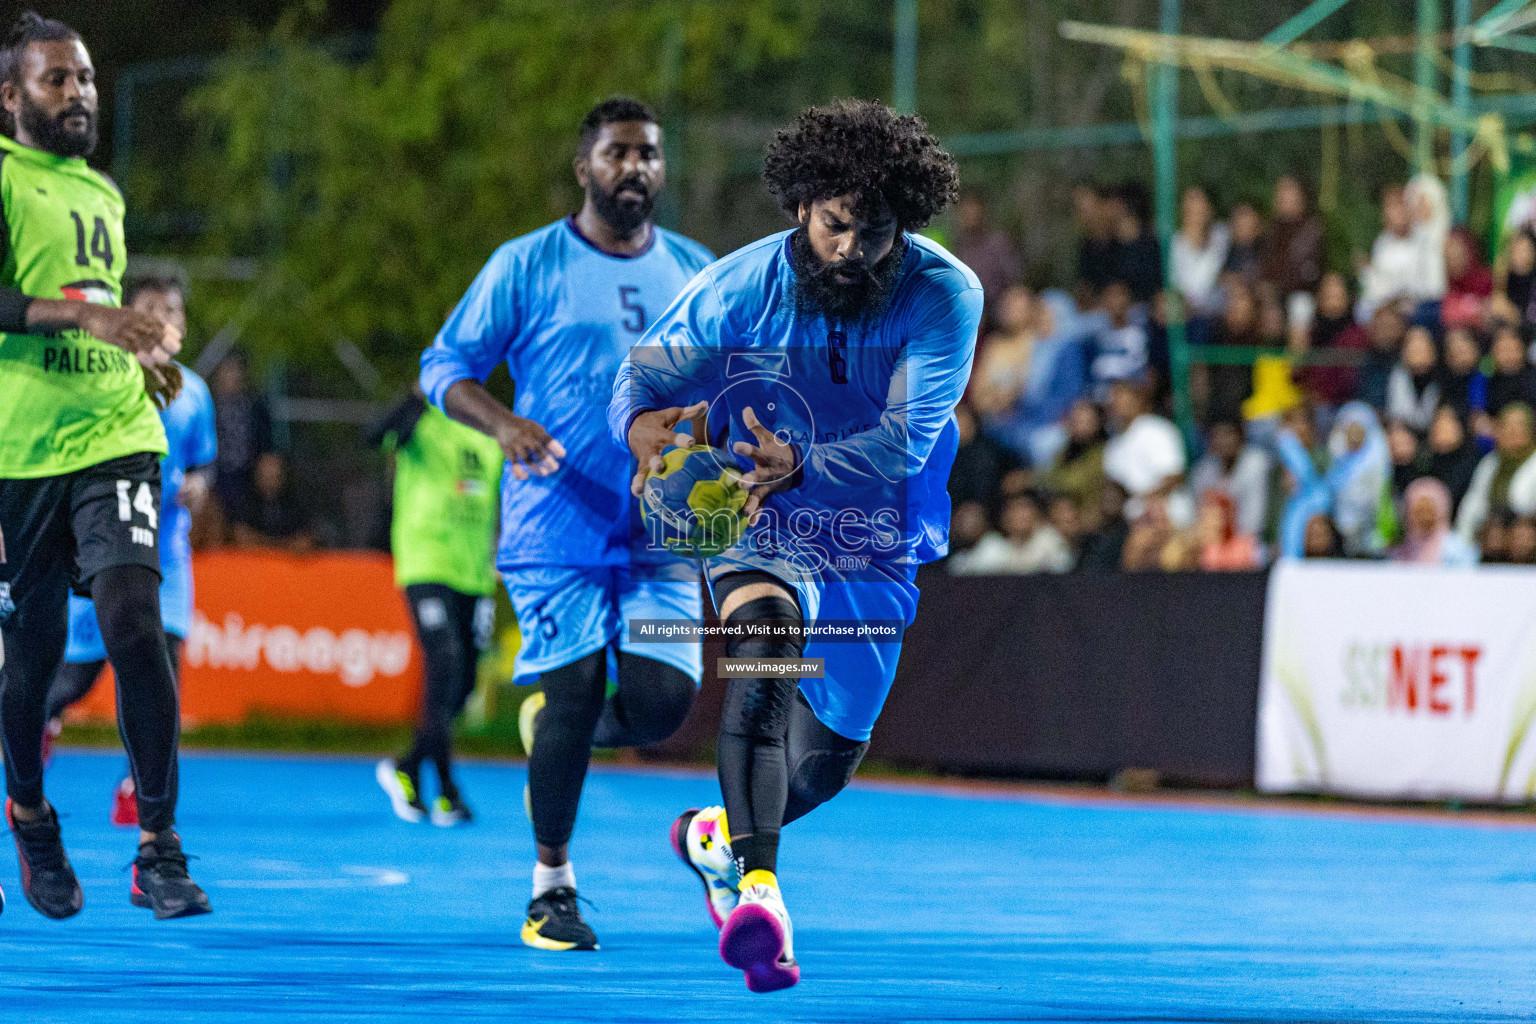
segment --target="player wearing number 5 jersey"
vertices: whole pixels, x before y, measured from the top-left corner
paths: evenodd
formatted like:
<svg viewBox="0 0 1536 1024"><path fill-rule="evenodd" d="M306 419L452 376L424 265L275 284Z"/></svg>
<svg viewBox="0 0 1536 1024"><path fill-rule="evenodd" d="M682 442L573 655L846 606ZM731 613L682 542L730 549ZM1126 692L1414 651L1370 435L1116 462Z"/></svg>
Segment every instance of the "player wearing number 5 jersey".
<svg viewBox="0 0 1536 1024"><path fill-rule="evenodd" d="M629 349L712 257L702 246L650 223L651 207L664 179L661 132L651 112L636 101L616 97L593 108L582 124L575 170L587 198L579 214L507 243L493 255L422 358L421 388L435 406L496 438L509 460L503 477L502 528L498 557L523 635L516 668L520 678L542 682L542 691L524 704L529 764L528 803L538 849L533 896L521 937L532 947L551 950L596 949L596 938L578 913L569 845L592 746L633 746L660 742L682 724L703 672L697 644L634 644L624 626L631 618L700 619L701 609L696 570L673 558L640 563L632 555L630 459L607 435L605 414L614 376ZM514 411L499 405L480 385L504 361L517 387ZM618 684L615 695L605 695L610 677Z"/></svg>
<svg viewBox="0 0 1536 1024"><path fill-rule="evenodd" d="M125 261L122 197L110 181L85 163L96 141L97 98L90 56L74 30L28 12L12 28L0 57L0 98L15 135L0 141L0 441L0 626L5 658L0 681L0 729L7 784L7 819L17 843L22 889L32 906L50 918L66 918L81 910L82 891L62 846L58 816L43 795L41 752L47 694L65 647L66 605L71 587L94 600L105 647L118 676L121 728L135 777L141 831L129 898L162 918L208 912L208 899L189 877L174 825L177 786L178 700L159 615L160 457L167 453L166 436L146 386L164 400L174 399L180 377L167 362L180 346L180 332L151 314L118 308Z"/></svg>

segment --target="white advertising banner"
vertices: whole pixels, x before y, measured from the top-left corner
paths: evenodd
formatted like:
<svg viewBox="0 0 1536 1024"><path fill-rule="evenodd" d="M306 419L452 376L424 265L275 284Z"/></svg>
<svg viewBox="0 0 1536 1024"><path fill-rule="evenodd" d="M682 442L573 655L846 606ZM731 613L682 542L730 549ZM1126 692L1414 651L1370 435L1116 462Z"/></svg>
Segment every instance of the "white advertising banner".
<svg viewBox="0 0 1536 1024"><path fill-rule="evenodd" d="M1536 797L1536 740L1530 730L1536 715L1536 569L1489 567L1476 570L1336 562L1281 562L1270 576L1258 721L1257 782L1267 792L1326 792L1387 799L1456 799L1523 803Z"/></svg>

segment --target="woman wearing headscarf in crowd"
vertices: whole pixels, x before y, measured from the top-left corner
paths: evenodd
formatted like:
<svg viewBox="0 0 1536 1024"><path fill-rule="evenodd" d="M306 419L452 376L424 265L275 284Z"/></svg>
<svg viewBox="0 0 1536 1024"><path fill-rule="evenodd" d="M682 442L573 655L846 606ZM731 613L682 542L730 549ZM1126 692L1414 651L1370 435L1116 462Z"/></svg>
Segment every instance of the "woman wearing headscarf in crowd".
<svg viewBox="0 0 1536 1024"><path fill-rule="evenodd" d="M1307 520L1304 529L1303 549L1300 557L1311 559L1326 559L1341 558L1345 556L1342 537L1333 521L1324 513L1316 513Z"/></svg>
<svg viewBox="0 0 1536 1024"><path fill-rule="evenodd" d="M1492 295L1494 283L1492 272L1483 260L1480 243L1466 227L1458 226L1451 229L1445 240L1445 262L1447 277L1447 292L1442 307L1442 322L1447 328L1460 327L1477 327L1483 323L1486 305Z"/></svg>
<svg viewBox="0 0 1536 1024"><path fill-rule="evenodd" d="M1497 269L1495 278L1502 278L1502 287L1494 304L1494 313L1505 317L1524 328L1529 322L1533 295L1536 291L1536 237L1527 230L1520 230L1510 237Z"/></svg>
<svg viewBox="0 0 1536 1024"><path fill-rule="evenodd" d="M1504 560L1505 564L1522 565L1536 564L1536 520L1529 516L1519 516L1511 515L1504 525Z"/></svg>
<svg viewBox="0 0 1536 1024"><path fill-rule="evenodd" d="M1458 510L1469 489L1482 455L1464 417L1452 406L1444 403L1437 411L1431 423L1426 445L1428 453L1425 475L1435 478L1445 485L1451 497L1453 515Z"/></svg>
<svg viewBox="0 0 1536 1024"><path fill-rule="evenodd" d="M1286 557L1299 557L1304 549L1308 524L1315 514L1329 515L1342 536L1345 553L1350 556L1378 555L1385 546L1381 514L1390 476L1390 459L1385 435L1373 410L1362 402L1350 402L1339 410L1328 444L1330 462L1326 473L1318 474L1310 454L1294 431L1282 428L1277 438L1277 452L1296 484L1283 516L1280 535L1280 554Z"/></svg>
<svg viewBox="0 0 1536 1024"><path fill-rule="evenodd" d="M1226 305L1215 327L1213 344L1225 347L1258 347L1261 343L1258 299L1255 286L1240 277L1230 277L1225 285ZM1208 390L1207 420L1229 419L1241 416L1243 403L1253 392L1253 370L1247 365L1212 365L1207 368Z"/></svg>
<svg viewBox="0 0 1536 1024"><path fill-rule="evenodd" d="M1417 433L1401 420L1392 420L1387 424L1386 434L1391 464L1391 495L1395 505L1399 502L1412 482L1426 474L1427 465Z"/></svg>
<svg viewBox="0 0 1536 1024"><path fill-rule="evenodd" d="M1262 549L1254 534L1238 531L1236 505L1230 496L1217 490L1207 490L1202 494L1195 529L1198 545L1198 565L1202 571L1241 571L1257 569L1262 565Z"/></svg>
<svg viewBox="0 0 1536 1024"><path fill-rule="evenodd" d="M1472 329L1466 325L1448 328L1445 338L1444 356L1439 378L1442 405L1449 405L1462 415L1467 416L1483 412L1487 404L1488 380L1480 368L1482 357L1481 348Z"/></svg>
<svg viewBox="0 0 1536 1024"><path fill-rule="evenodd" d="M1395 562L1456 567L1469 567L1478 564L1477 549L1451 530L1451 496L1443 483L1431 477L1424 477L1410 485L1404 497L1404 542L1390 554Z"/></svg>
<svg viewBox="0 0 1536 1024"><path fill-rule="evenodd" d="M1445 286L1443 238L1433 244L1438 246L1430 259L1428 234L1420 220L1426 212L1418 193L1394 184L1383 189L1381 208L1382 230L1373 245L1370 262L1360 270L1361 295L1356 307L1357 317L1365 323L1384 305L1404 300L1410 307L1409 319L1419 323L1422 304L1443 298Z"/></svg>
<svg viewBox="0 0 1536 1024"><path fill-rule="evenodd" d="M1368 326L1368 346L1359 371L1356 397L1374 409L1384 410L1386 406L1389 379L1399 360L1408 324L1406 316L1396 303L1390 303L1375 310Z"/></svg>
<svg viewBox="0 0 1536 1024"><path fill-rule="evenodd" d="M1536 438L1536 423L1531 406L1516 401L1504 407L1497 420L1495 449L1480 461L1454 521L1456 531L1467 543L1474 544L1486 521L1500 518L1513 507L1519 512L1536 511Z"/></svg>
<svg viewBox="0 0 1536 1024"><path fill-rule="evenodd" d="M1274 290L1284 309L1290 304L1293 295L1309 296L1316 288L1321 277L1324 234L1323 222L1316 213L1310 212L1306 190L1298 178L1288 174L1278 178L1274 191L1271 228L1261 252L1261 276Z"/></svg>
<svg viewBox="0 0 1536 1024"><path fill-rule="evenodd" d="M1316 300L1316 314L1307 336L1306 350L1312 352L1322 352L1352 350L1363 351L1369 347L1369 335L1354 319L1348 284L1342 275L1331 272L1324 275L1319 285ZM1317 402L1331 410L1356 397L1360 372L1356 367L1314 365L1298 368L1295 372L1296 383Z"/></svg>
<svg viewBox="0 0 1536 1024"><path fill-rule="evenodd" d="M1104 454L1108 438L1103 416L1099 408L1087 398L1080 398L1072 405L1065 418L1066 443L1053 465L1040 479L1040 483L1049 493L1073 497L1080 509L1091 509L1100 501L1106 476L1104 469Z"/></svg>
<svg viewBox="0 0 1536 1024"><path fill-rule="evenodd" d="M1228 255L1222 270L1223 276L1236 275L1251 284L1256 283L1260 277L1261 255L1264 245L1265 225L1255 203L1239 202L1232 210L1230 220L1230 241Z"/></svg>
<svg viewBox="0 0 1536 1024"><path fill-rule="evenodd" d="M1439 361L1434 338L1427 327L1416 325L1408 329L1398 362L1389 376L1385 414L1388 419L1400 420L1417 433L1425 431L1441 398L1442 390L1439 371Z"/></svg>
<svg viewBox="0 0 1536 1024"><path fill-rule="evenodd" d="M1448 275L1445 255L1447 238L1453 224L1448 192L1443 182L1434 174L1422 173L1413 178L1408 185L1406 195L1413 222L1413 236L1421 251L1420 263L1424 277L1420 294L1430 305L1422 306L1413 318L1417 323L1441 323L1441 305L1448 289Z"/></svg>
<svg viewBox="0 0 1536 1024"><path fill-rule="evenodd" d="M968 401L962 400L955 412L959 433L959 442L948 483L954 522L968 528L958 529L952 524L952 531L973 543L996 520L1002 504L1000 485L1004 476L1019 467L1019 462L1009 450L981 430L976 410Z"/></svg>
<svg viewBox="0 0 1536 1024"><path fill-rule="evenodd" d="M1518 329L1507 322L1496 326L1491 351L1493 370L1487 385L1486 411L1489 416L1497 418L1510 403L1521 403L1536 407L1536 369L1528 363L1526 346ZM1488 430L1489 424L1483 423L1482 430Z"/></svg>

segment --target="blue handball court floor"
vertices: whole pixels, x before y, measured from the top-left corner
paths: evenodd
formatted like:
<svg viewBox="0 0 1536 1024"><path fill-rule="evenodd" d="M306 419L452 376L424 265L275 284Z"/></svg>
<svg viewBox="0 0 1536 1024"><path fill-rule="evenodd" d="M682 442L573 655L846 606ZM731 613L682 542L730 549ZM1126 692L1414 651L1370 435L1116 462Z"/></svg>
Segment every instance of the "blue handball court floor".
<svg viewBox="0 0 1536 1024"><path fill-rule="evenodd" d="M521 765L465 764L461 783L480 820L456 831L394 820L365 760L185 755L180 830L217 912L208 918L158 923L126 900L134 834L111 828L105 814L121 756L64 750L54 761L48 781L87 900L83 913L65 923L44 920L19 895L15 860L0 850L0 879L9 897L0 928L0 1019L32 1022L421 1021L860 1021L1455 1022L1536 1020L1536 831L1518 818L1461 820L1324 814L1286 806L1141 805L1036 793L970 793L860 784L786 832L780 867L804 978L797 989L757 997L719 959L697 881L672 859L665 830L678 810L717 799L708 774L593 770L572 851L602 952L557 954L527 950L518 940L532 864Z"/></svg>

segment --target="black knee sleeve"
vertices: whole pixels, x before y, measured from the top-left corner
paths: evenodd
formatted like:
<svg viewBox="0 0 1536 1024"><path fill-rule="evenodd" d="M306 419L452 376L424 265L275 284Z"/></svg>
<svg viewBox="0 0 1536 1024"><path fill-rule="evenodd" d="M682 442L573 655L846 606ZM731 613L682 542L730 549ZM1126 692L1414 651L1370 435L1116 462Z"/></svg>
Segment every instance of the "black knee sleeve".
<svg viewBox="0 0 1536 1024"><path fill-rule="evenodd" d="M837 734L818 720L803 695L798 695L791 717L787 747L787 759L790 773L789 794L784 820L786 824L802 816L833 797L850 783L869 746L868 741L855 741Z"/></svg>
<svg viewBox="0 0 1536 1024"><path fill-rule="evenodd" d="M529 793L536 840L543 846L559 847L569 843L590 758L595 726L603 711L606 685L606 650L599 650L572 664L542 674L541 681L545 698L545 708L540 712L533 750L528 752Z"/></svg>
<svg viewBox="0 0 1536 1024"><path fill-rule="evenodd" d="M729 679L721 729L722 733L779 744L783 743L798 684L796 677L763 676ZM726 657L768 659L799 658L804 650L800 639L761 638L748 636L729 640L726 644ZM732 624L750 622L798 624L802 621L798 606L792 601L776 596L753 599L735 611L729 619Z"/></svg>
<svg viewBox="0 0 1536 1024"><path fill-rule="evenodd" d="M718 744L718 775L733 834L733 851L743 874L756 870L775 871L779 834L789 790L785 745L799 677L770 675L734 678L728 682ZM749 600L729 617L728 624L755 622L799 626L803 621L796 603L780 595ZM726 650L728 657L764 659L799 658L804 648L800 637L749 636L728 640Z"/></svg>
<svg viewBox="0 0 1536 1024"><path fill-rule="evenodd" d="M600 747L634 747L659 743L672 735L687 716L697 690L695 683L685 672L665 662L627 652L618 654L618 689L613 698L607 701L594 733L593 745Z"/></svg>

